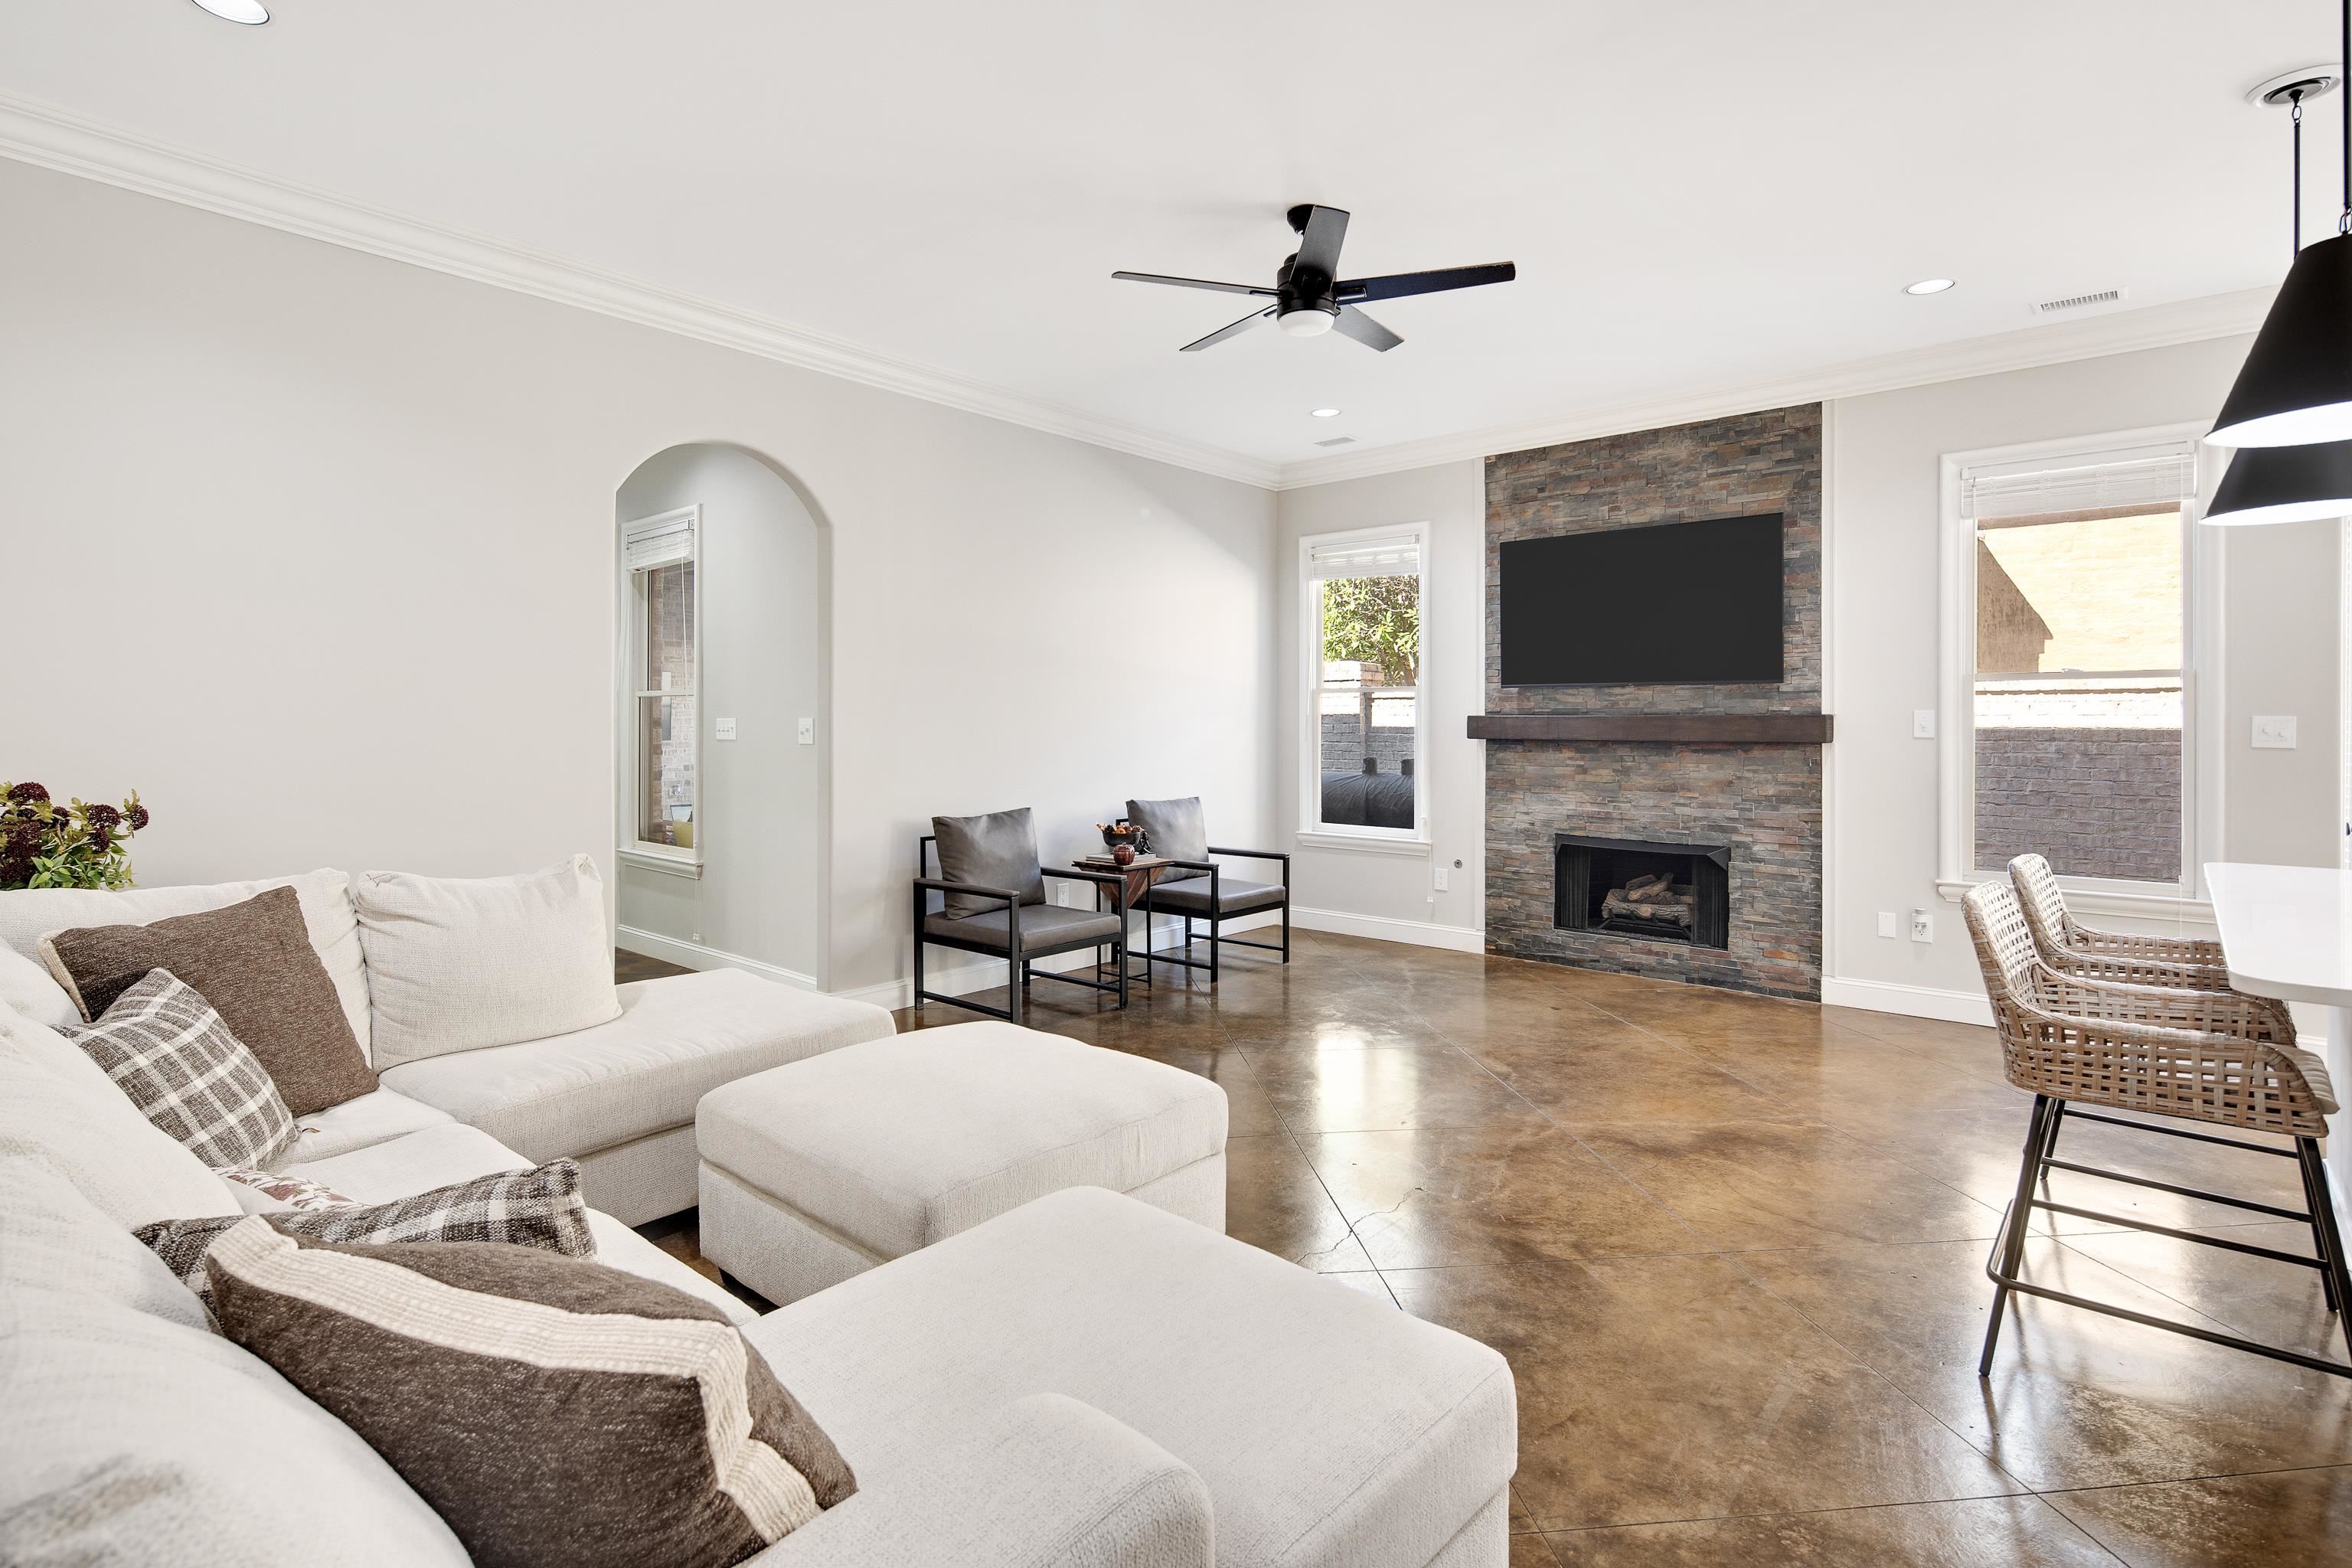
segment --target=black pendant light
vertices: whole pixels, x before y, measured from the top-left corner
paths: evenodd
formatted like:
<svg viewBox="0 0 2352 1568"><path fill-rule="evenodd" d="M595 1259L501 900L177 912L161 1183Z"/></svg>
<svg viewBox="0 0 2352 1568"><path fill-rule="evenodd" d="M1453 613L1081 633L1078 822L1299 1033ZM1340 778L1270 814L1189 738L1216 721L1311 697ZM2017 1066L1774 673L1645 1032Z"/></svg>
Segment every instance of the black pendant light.
<svg viewBox="0 0 2352 1568"><path fill-rule="evenodd" d="M2352 514L2352 440L2332 440L2297 445L2244 447L2236 452L2202 521L2219 526L2242 526L2337 518ZM2335 85L2329 77L2322 75L2284 84L2267 94L2264 100L2292 105L2294 157L2292 237L2299 272L2301 257L2310 254L2300 248L2302 100ZM2343 247L2347 239L2341 236L2326 244ZM2275 309L2264 331L2281 319Z"/></svg>
<svg viewBox="0 0 2352 1568"><path fill-rule="evenodd" d="M2222 446L2267 447L2352 438L2352 95L2347 95L2343 114L2344 189L2338 235L2299 251L2207 440ZM2344 0L2341 61L2352 58L2352 0Z"/></svg>

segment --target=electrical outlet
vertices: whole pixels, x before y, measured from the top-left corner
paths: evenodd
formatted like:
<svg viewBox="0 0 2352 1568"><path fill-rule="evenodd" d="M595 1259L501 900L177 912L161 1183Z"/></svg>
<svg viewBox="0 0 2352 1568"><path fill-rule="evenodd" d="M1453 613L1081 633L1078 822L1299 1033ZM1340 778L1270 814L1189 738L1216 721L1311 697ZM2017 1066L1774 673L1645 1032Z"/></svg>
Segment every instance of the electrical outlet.
<svg viewBox="0 0 2352 1568"><path fill-rule="evenodd" d="M737 739L737 721L732 718L719 718L715 720L714 739L720 742L731 742Z"/></svg>
<svg viewBox="0 0 2352 1568"><path fill-rule="evenodd" d="M2252 746L2258 749L2295 749L2297 745L2297 717L2293 715L2278 716L2256 715L2252 720Z"/></svg>
<svg viewBox="0 0 2352 1568"><path fill-rule="evenodd" d="M701 935L699 931L690 932L689 941L698 944L701 941Z"/></svg>
<svg viewBox="0 0 2352 1568"><path fill-rule="evenodd" d="M1877 934L1880 938L1895 939L1899 936L1898 914L1895 911L1879 911L1877 915Z"/></svg>
<svg viewBox="0 0 2352 1568"><path fill-rule="evenodd" d="M1910 933L1911 940L1916 942L1932 942L1932 916L1927 909L1917 908L1911 910Z"/></svg>
<svg viewBox="0 0 2352 1568"><path fill-rule="evenodd" d="M798 720L797 731L797 743L803 745L812 745L814 742L814 718L803 717Z"/></svg>
<svg viewBox="0 0 2352 1568"><path fill-rule="evenodd" d="M1934 739L1937 733L1937 714L1934 709L1914 710L1912 735L1915 739Z"/></svg>
<svg viewBox="0 0 2352 1568"><path fill-rule="evenodd" d="M1433 886L1436 891L1444 891L1448 889L1448 869L1441 867L1433 868Z"/></svg>

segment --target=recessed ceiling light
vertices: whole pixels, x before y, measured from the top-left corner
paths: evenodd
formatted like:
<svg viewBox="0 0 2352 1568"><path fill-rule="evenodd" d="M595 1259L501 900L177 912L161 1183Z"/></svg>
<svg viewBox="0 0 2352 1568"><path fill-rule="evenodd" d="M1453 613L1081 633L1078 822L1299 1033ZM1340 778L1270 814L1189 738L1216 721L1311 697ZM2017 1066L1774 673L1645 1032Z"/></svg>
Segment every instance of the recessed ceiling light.
<svg viewBox="0 0 2352 1568"><path fill-rule="evenodd" d="M1342 411L1335 407L1319 407L1310 410L1311 416L1321 418L1327 418L1338 416Z"/></svg>
<svg viewBox="0 0 2352 1568"><path fill-rule="evenodd" d="M1955 280L1948 278L1931 278L1916 282L1906 287L1905 293L1915 296L1925 296L1943 292L1955 287Z"/></svg>
<svg viewBox="0 0 2352 1568"><path fill-rule="evenodd" d="M260 25L269 21L269 12L260 0L193 0L198 6L210 14L226 20L243 25Z"/></svg>

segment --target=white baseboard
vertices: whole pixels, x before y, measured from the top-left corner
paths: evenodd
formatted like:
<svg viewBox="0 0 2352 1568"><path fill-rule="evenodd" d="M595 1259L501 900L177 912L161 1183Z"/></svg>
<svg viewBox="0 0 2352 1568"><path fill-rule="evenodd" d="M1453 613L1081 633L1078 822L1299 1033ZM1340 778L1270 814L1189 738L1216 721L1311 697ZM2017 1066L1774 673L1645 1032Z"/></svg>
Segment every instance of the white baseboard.
<svg viewBox="0 0 2352 1568"><path fill-rule="evenodd" d="M1822 984L1822 1004L1964 1024L1991 1026L1992 1017L1990 1003L1981 991L1963 992L1876 981L1824 978Z"/></svg>
<svg viewBox="0 0 2352 1568"><path fill-rule="evenodd" d="M624 925L616 928L615 945L625 951L699 971L725 968L740 969L774 982L810 991L819 989L813 976L738 954Z"/></svg>
<svg viewBox="0 0 2352 1568"><path fill-rule="evenodd" d="M1294 907L1293 924L1304 929L1474 953L1485 952L1484 931L1474 928L1357 914L1345 911Z"/></svg>

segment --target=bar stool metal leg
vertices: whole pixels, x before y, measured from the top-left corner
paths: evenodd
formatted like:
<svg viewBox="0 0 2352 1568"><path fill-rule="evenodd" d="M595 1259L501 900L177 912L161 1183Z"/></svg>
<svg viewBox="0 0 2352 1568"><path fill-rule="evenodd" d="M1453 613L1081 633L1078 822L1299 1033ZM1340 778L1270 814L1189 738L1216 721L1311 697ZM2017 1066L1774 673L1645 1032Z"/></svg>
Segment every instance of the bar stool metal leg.
<svg viewBox="0 0 2352 1568"><path fill-rule="evenodd" d="M2048 1153L2049 1139L2056 1125L2051 1112L2053 1102L2047 1095L2036 1094L2022 1152L2017 1191L2006 1215L2000 1241L2001 1279L1997 1282L1996 1295L1979 1361L1979 1377L1988 1377L2011 1290L2006 1279L2018 1274L2032 1209L2032 1185Z"/></svg>
<svg viewBox="0 0 2352 1568"><path fill-rule="evenodd" d="M2347 1351L2352 1351L2352 1311L2345 1305L2352 1302L2352 1268L2348 1268L2343 1241L2317 1138L2297 1138L2297 1152L2312 1197L2310 1207L2315 1219L2315 1237L2322 1249L2323 1279L2329 1282L2335 1299L2339 1328L2346 1340Z"/></svg>

